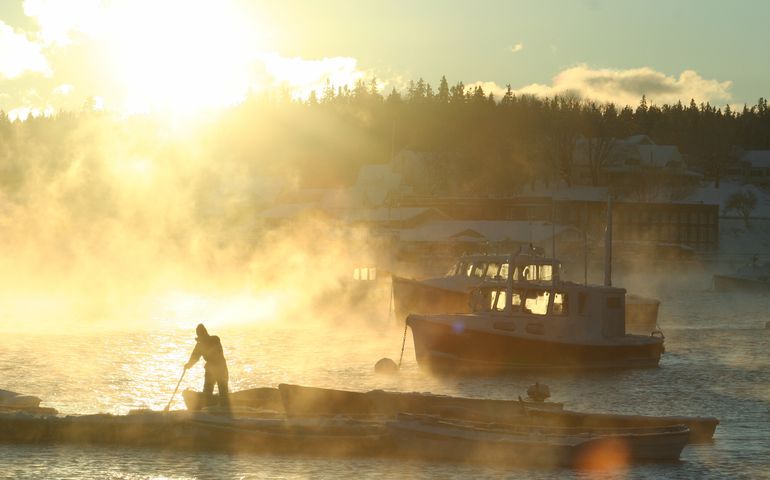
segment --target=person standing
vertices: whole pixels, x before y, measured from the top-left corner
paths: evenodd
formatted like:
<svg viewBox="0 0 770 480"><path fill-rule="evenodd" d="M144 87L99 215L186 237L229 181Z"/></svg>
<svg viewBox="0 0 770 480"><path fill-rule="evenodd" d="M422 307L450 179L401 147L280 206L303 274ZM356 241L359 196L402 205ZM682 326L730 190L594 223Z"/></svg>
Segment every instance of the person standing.
<svg viewBox="0 0 770 480"><path fill-rule="evenodd" d="M219 337L210 335L203 324L199 324L196 329L196 344L187 363L183 366L187 370L194 366L201 357L205 360L204 371L205 370L203 392L207 397L213 396L213 392L214 384L216 383L219 395L219 405L225 407L229 406L228 395L228 386L229 374L220 339Z"/></svg>

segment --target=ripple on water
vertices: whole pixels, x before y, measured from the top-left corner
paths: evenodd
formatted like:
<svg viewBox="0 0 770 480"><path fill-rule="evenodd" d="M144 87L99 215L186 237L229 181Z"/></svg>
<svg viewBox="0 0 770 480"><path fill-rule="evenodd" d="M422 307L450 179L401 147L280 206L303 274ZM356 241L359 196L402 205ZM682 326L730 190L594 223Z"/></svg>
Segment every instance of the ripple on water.
<svg viewBox="0 0 770 480"><path fill-rule="evenodd" d="M678 295L668 291L659 320L665 332L667 351L658 369L609 372L569 373L524 372L496 378L439 378L426 375L416 366L412 342L407 342L401 374L393 377L374 375L373 363L383 356L399 359L402 329L357 327L350 324L321 329L300 323L295 326L230 327L214 333L221 336L230 366L232 390L289 383L358 390L381 389L430 392L474 397L515 398L537 381L549 384L554 398L574 409L645 414L713 415L721 419L714 445L687 446L678 465L642 465L607 478L758 478L770 472L770 330L764 329L770 297L753 297L686 289ZM122 412L141 407L162 409L169 399L194 342L193 332L174 331L97 335L11 335L4 338L0 360L5 388L40 396L48 404L65 413ZM62 446L32 447L0 445L0 465L11 465L9 478L311 478L324 477L435 478L501 477L520 478L596 478L576 472L515 471L439 464L393 462L363 459L343 460L154 452L141 449L83 448ZM180 388L201 388L203 373L200 363L185 375ZM177 395L174 407L183 407Z"/></svg>

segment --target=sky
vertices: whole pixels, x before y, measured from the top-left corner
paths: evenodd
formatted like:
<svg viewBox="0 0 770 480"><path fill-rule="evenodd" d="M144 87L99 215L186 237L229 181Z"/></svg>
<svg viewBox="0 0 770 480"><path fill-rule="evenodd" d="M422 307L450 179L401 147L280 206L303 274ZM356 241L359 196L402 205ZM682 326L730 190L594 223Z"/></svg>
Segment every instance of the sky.
<svg viewBox="0 0 770 480"><path fill-rule="evenodd" d="M323 88L327 80L337 86L375 78L383 92L405 88L410 80L424 79L436 87L444 74L451 84L482 85L486 92L500 96L509 84L516 93L551 95L568 92L599 101L636 105L643 94L654 104L695 101L722 105L752 105L770 93L770 67L765 46L770 45L770 2L759 0L718 1L714 0L480 0L473 2L450 0L299 0L287 2L263 0L0 0L0 108L14 119L87 107L123 113L170 112L187 115L241 102L249 93L283 88L302 98Z"/></svg>

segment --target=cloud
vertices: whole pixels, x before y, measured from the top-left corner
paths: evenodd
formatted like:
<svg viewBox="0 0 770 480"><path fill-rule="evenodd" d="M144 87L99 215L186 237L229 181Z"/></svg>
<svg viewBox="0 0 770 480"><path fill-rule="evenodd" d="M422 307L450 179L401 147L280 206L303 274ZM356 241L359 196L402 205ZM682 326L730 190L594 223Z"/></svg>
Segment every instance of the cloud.
<svg viewBox="0 0 770 480"><path fill-rule="evenodd" d="M544 97L551 97L555 95L575 95L581 98L604 102L611 102L621 105L636 105L644 94L650 102L673 104L680 100L685 103L692 99L713 104L729 103L732 98L730 90L732 82L705 79L693 70L685 70L678 77L665 75L648 67L624 70L606 69L591 69L584 64L564 70L555 76L551 85L533 83L512 91L518 95L526 94ZM507 88L490 81L478 81L467 85L469 89L481 86L487 94L493 93L498 100L505 94Z"/></svg>
<svg viewBox="0 0 770 480"><path fill-rule="evenodd" d="M105 13L105 4L99 0L69 0L65 2L58 0L24 0L23 6L25 15L35 19L40 28L40 38L47 44L54 44L63 47L71 42L73 33L78 32L94 35L103 28Z"/></svg>
<svg viewBox="0 0 770 480"><path fill-rule="evenodd" d="M505 94L508 88L500 86L494 82L482 81L478 81L473 83L466 85L466 91L471 91L480 86L483 90L486 95L493 94L496 100L500 100Z"/></svg>
<svg viewBox="0 0 770 480"><path fill-rule="evenodd" d="M191 113L238 103L250 93L279 88L289 90L293 96L305 98L313 91L321 92L328 81L335 87L352 84L368 75L358 68L358 59L347 57L305 58L284 56L263 48L261 19L244 16L237 0L109 0L23 0L24 12L39 25L35 37L43 47L59 76L50 80L48 85L38 85L40 91L50 91L54 103L73 105L95 95L103 96L106 103L122 113L161 111ZM7 108L31 106L20 102L17 90L15 104L8 102Z"/></svg>
<svg viewBox="0 0 770 480"><path fill-rule="evenodd" d="M652 102L673 104L679 101L687 102L691 99L701 102L709 102L713 104L728 102L732 97L730 90L733 82L705 79L693 70L684 70L678 77L670 76L647 67L623 70L609 69L593 69L585 65L579 65L562 71L554 77L551 85L531 84L516 90L516 94L531 94L541 96L551 96L561 94L575 94L581 97L602 102L612 102L623 105L635 105L644 94Z"/></svg>
<svg viewBox="0 0 770 480"><path fill-rule="evenodd" d="M286 86L297 96L306 97L312 91L320 92L325 87L327 80L335 88L345 85L352 86L357 81L364 78L365 73L357 68L357 59L349 57L334 57L318 59L305 59L298 57L289 58L283 57L276 53L272 53L261 56L261 62L263 63L269 86L275 87Z"/></svg>
<svg viewBox="0 0 770 480"><path fill-rule="evenodd" d="M74 87L70 84L61 84L53 89L52 92L53 93L57 95L67 96L71 93Z"/></svg>
<svg viewBox="0 0 770 480"><path fill-rule="evenodd" d="M27 72L36 72L49 76L53 73L45 57L42 52L42 45L29 40L24 34L15 32L10 26L0 20L0 77L11 79L18 77Z"/></svg>
<svg viewBox="0 0 770 480"><path fill-rule="evenodd" d="M518 42L510 48L511 53L517 53L523 50L524 46L522 42Z"/></svg>

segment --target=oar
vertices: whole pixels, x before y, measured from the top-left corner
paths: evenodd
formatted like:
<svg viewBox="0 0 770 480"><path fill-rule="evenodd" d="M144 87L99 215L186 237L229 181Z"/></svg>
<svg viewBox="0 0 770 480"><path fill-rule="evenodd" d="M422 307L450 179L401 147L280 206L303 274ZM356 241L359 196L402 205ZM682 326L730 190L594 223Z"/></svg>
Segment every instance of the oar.
<svg viewBox="0 0 770 480"><path fill-rule="evenodd" d="M182 374L170 399L167 405L164 409L164 412L168 412L170 408L172 402L176 394L187 369L185 367Z"/></svg>

